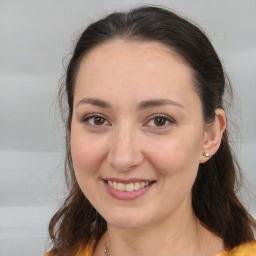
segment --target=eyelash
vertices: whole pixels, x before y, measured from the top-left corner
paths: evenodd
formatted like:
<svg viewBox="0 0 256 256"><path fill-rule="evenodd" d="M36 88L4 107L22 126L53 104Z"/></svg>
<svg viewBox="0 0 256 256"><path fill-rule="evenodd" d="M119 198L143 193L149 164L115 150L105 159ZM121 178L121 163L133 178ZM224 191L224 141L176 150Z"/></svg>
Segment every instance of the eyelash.
<svg viewBox="0 0 256 256"><path fill-rule="evenodd" d="M94 119L95 122L96 118L100 118L103 119L104 123L107 122L109 123L104 116L103 116L99 114L88 114L90 115L86 115L83 119L82 117L82 122L87 124L89 126L95 128L102 128L100 127L104 125L102 125L90 124L89 122ZM109 125L110 127L110 124Z"/></svg>
<svg viewBox="0 0 256 256"><path fill-rule="evenodd" d="M175 120L164 114L157 114L150 116L143 126L147 126L154 127L154 129L163 129L175 123ZM106 125L105 122L107 122L109 127L111 125L104 116L103 116L99 114L88 114L90 115L86 115L83 119L82 117L82 122L87 124L89 126L95 128L101 128L101 127ZM163 126L161 125L157 126L157 125L152 126L148 125L150 122L155 122L157 118L160 118L164 120L164 122L165 122ZM97 117L103 120L103 124L96 125L95 123L93 124L89 123L91 122L89 121L94 119L94 123ZM165 123L168 122L168 124Z"/></svg>
<svg viewBox="0 0 256 256"><path fill-rule="evenodd" d="M148 121L145 123L147 124L152 121L153 122L155 122L157 118L161 118L162 119L166 122L168 122L168 124L165 123L163 126L159 126L155 125L154 128L159 129L163 129L175 123L175 120L164 114L157 114L150 116Z"/></svg>

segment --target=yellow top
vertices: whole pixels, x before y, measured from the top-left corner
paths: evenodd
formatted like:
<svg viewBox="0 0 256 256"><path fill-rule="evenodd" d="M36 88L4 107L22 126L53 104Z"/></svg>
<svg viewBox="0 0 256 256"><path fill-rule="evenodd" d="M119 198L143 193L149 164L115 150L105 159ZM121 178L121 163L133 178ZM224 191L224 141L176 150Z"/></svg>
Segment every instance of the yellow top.
<svg viewBox="0 0 256 256"><path fill-rule="evenodd" d="M256 256L256 241L254 241L244 244L241 245L234 248L230 251L229 252L225 251L220 252L217 256Z"/></svg>
<svg viewBox="0 0 256 256"><path fill-rule="evenodd" d="M80 248L77 254L75 255L78 256L92 256L94 249L95 245L95 241L94 241L90 243L84 248ZM45 256L50 256L50 252L49 252L44 255Z"/></svg>
<svg viewBox="0 0 256 256"><path fill-rule="evenodd" d="M244 244L241 245L234 248L230 251L223 251L216 255L217 256L256 256L256 241L254 241ZM88 244L88 246L86 248L82 249L80 249L76 256L92 256L95 244L95 242ZM49 256L49 254L48 253L43 256Z"/></svg>
<svg viewBox="0 0 256 256"><path fill-rule="evenodd" d="M76 256L92 256L94 250L95 244L94 240L93 242L89 243L85 249L84 248L80 248L80 249L77 254Z"/></svg>

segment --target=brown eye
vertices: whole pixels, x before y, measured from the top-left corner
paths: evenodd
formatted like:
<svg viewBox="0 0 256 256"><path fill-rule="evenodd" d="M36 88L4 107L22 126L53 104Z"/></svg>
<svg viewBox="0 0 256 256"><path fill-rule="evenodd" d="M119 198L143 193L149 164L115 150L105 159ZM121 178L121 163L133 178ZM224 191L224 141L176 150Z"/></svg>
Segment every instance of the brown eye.
<svg viewBox="0 0 256 256"><path fill-rule="evenodd" d="M168 116L169 115L161 114L154 114L156 115L152 115L148 122L145 125L149 127L160 129L164 129L167 128L173 124L175 124L175 120Z"/></svg>
<svg viewBox="0 0 256 256"><path fill-rule="evenodd" d="M97 125L103 125L105 121L105 119L101 117L97 116L99 117L94 117L94 124Z"/></svg>
<svg viewBox="0 0 256 256"><path fill-rule="evenodd" d="M166 118L161 117L158 117L154 118L154 124L157 126L164 126L165 125L167 120L166 119Z"/></svg>
<svg viewBox="0 0 256 256"><path fill-rule="evenodd" d="M105 118L100 115L94 114L90 114L86 116L81 120L81 121L87 125L91 126L92 127L99 128L107 126L111 125L110 124L106 119L107 118Z"/></svg>

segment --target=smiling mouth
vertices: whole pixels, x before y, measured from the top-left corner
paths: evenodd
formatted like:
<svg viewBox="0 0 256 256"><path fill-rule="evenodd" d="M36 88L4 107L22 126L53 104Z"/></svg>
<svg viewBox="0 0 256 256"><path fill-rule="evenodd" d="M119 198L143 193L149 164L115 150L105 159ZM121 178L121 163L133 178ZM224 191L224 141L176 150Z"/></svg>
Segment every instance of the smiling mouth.
<svg viewBox="0 0 256 256"><path fill-rule="evenodd" d="M106 180L105 181L109 186L115 190L122 191L130 192L139 190L148 186L154 183L155 181L148 182L150 181L144 182L132 182L127 184L114 181Z"/></svg>

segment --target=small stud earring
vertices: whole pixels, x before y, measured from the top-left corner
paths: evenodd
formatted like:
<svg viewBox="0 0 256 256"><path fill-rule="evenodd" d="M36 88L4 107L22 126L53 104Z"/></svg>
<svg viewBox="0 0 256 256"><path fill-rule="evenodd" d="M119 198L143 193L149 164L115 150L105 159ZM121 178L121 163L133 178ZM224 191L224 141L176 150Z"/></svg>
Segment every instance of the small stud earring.
<svg viewBox="0 0 256 256"><path fill-rule="evenodd" d="M205 151L201 154L206 157L210 157L210 153L206 151Z"/></svg>

